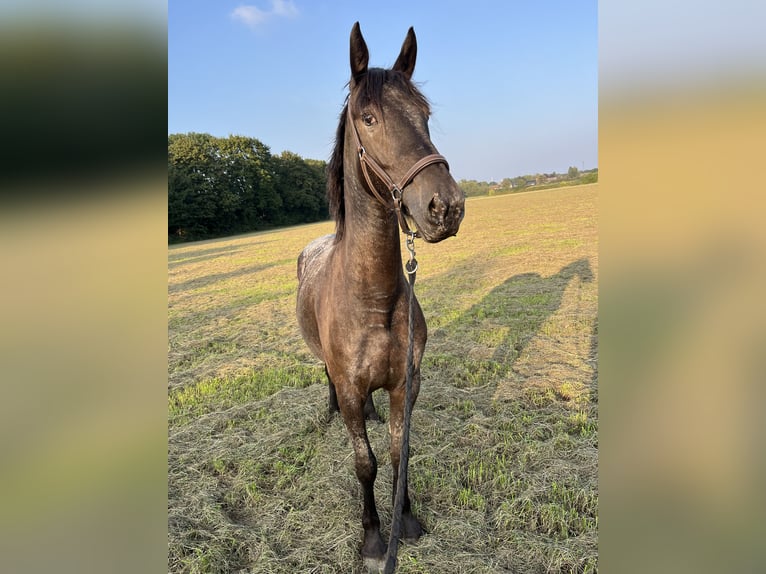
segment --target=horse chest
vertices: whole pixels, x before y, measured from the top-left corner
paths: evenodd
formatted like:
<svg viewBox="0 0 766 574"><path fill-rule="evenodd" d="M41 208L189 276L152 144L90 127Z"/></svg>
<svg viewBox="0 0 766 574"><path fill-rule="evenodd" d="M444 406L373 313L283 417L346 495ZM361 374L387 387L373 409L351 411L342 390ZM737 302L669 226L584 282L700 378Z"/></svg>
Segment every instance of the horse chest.
<svg viewBox="0 0 766 574"><path fill-rule="evenodd" d="M354 317L343 327L337 333L338 337L347 339L348 346L358 353L368 353L376 355L395 350L402 345L402 339L406 339L406 331L403 337L391 312L376 311L362 314L358 317Z"/></svg>
<svg viewBox="0 0 766 574"><path fill-rule="evenodd" d="M407 341L406 324L403 332L392 312L381 310L369 309L362 312L339 314L339 319L329 330L328 339L334 342L331 352L327 358L330 362L345 366L349 378L365 380L375 388L386 387L402 378L406 364L406 347Z"/></svg>

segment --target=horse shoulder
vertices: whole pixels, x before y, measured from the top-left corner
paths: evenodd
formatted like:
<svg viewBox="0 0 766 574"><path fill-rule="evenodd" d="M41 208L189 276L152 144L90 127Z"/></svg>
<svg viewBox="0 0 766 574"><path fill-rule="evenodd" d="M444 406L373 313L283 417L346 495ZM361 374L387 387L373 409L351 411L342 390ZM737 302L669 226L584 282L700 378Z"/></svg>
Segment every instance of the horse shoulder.
<svg viewBox="0 0 766 574"><path fill-rule="evenodd" d="M322 348L319 323L321 314L318 308L321 304L327 281L327 266L334 242L334 235L328 235L314 240L306 246L298 257L297 268L298 283L296 307L298 324L304 339L314 354L319 358L323 360L324 353Z"/></svg>
<svg viewBox="0 0 766 574"><path fill-rule="evenodd" d="M335 234L320 237L312 241L303 249L298 258L297 267L297 274L299 283L309 269L316 272L331 250L334 243Z"/></svg>

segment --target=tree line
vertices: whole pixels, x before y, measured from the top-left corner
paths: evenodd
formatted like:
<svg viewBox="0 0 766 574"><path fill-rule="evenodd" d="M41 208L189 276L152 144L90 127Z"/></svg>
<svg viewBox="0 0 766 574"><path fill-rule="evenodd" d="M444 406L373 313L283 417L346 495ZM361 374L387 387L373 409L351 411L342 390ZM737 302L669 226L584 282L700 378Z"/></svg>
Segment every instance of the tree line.
<svg viewBox="0 0 766 574"><path fill-rule="evenodd" d="M286 151L279 155L272 155L268 146L254 138L233 135L222 139L202 132L168 135L168 242L174 242L219 237L281 226L312 222L329 218L325 192L326 184L326 162L303 158L296 154Z"/></svg>
<svg viewBox="0 0 766 574"><path fill-rule="evenodd" d="M219 237L277 227L325 220L329 218L326 190L326 161L306 159L288 151L273 156L268 146L254 138L236 135L220 138L204 133L188 133L168 135L168 238L170 243ZM467 197L519 192L535 185L535 189L596 182L598 178L598 168L581 172L571 166L566 174L539 174L505 178L500 183L461 179L458 184Z"/></svg>
<svg viewBox="0 0 766 574"><path fill-rule="evenodd" d="M472 180L461 180L457 183L467 197L520 192L532 187L536 189L593 183L598 182L598 168L581 171L574 167L569 167L567 174L547 173L528 174L511 178L504 178L501 182L489 181L491 182Z"/></svg>

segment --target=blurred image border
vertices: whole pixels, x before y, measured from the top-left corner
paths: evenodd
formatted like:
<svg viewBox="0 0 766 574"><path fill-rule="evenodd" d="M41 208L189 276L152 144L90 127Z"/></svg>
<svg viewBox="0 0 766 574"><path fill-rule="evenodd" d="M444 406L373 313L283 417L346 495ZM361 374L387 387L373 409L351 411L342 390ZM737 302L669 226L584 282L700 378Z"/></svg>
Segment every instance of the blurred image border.
<svg viewBox="0 0 766 574"><path fill-rule="evenodd" d="M0 185L1 342L2 380L0 497L0 549L9 571L110 572L154 571L166 567L167 323L166 149L167 133L167 5L144 2L128 15L114 2L96 11L91 2L72 10L6 6L0 36L0 67L13 89L0 91L4 136ZM764 185L760 175L766 132L766 79L763 53L749 54L739 23L749 18L763 22L764 8L742 1L731 2L727 21L713 5L687 2L642 4L662 33L675 24L683 42L714 19L722 31L700 54L652 28L651 19L637 36L633 8L612 0L599 3L600 53L599 134L600 305L599 309L600 435L600 566L606 572L745 572L761 570L764 560L764 424L759 412L766 376ZM650 65L626 73L625 60L651 42L664 42L670 62L654 73ZM672 73L672 60L682 53L694 64L694 73ZM746 48L709 57L729 40Z"/></svg>

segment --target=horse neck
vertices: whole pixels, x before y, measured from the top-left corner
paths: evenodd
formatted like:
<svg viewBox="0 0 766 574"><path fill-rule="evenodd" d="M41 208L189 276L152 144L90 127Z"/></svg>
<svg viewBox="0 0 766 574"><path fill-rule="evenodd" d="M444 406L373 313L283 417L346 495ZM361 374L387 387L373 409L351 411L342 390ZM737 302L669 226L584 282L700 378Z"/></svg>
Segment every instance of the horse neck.
<svg viewBox="0 0 766 574"><path fill-rule="evenodd" d="M362 184L362 178L356 153L352 150L346 154L344 165L344 179L345 227L342 252L348 281L353 285L357 285L364 293L373 293L377 296L392 295L398 293L402 271L402 265L399 230L395 215L371 195Z"/></svg>

